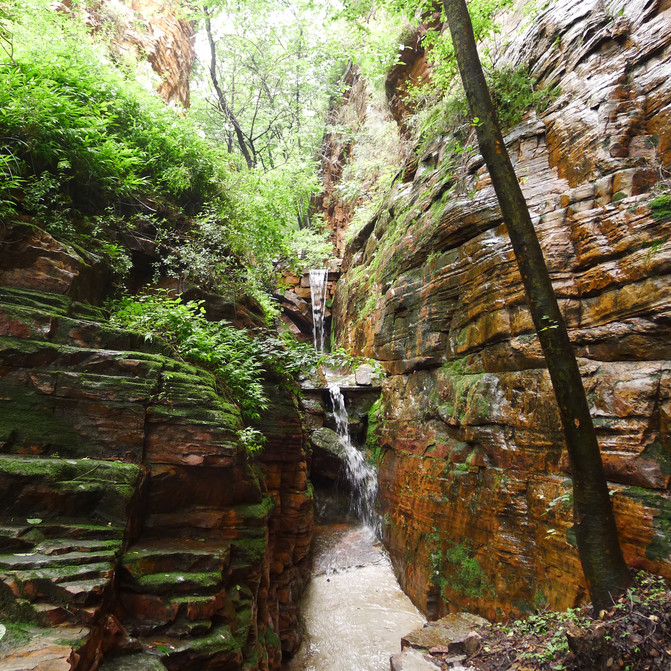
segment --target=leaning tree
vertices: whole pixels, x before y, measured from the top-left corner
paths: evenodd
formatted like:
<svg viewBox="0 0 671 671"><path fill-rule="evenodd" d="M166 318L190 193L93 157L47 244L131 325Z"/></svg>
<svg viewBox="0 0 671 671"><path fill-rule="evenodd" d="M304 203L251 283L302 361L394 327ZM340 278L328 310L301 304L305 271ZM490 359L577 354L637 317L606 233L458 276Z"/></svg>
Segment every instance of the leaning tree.
<svg viewBox="0 0 671 671"><path fill-rule="evenodd" d="M558 404L570 461L573 485L574 521L579 555L593 606L597 611L609 606L630 584L630 575L622 554L600 452L578 366L523 194L505 145L479 59L471 21L465 0L443 0L444 7L456 58L482 155L488 168L525 288L532 317L544 354Z"/></svg>

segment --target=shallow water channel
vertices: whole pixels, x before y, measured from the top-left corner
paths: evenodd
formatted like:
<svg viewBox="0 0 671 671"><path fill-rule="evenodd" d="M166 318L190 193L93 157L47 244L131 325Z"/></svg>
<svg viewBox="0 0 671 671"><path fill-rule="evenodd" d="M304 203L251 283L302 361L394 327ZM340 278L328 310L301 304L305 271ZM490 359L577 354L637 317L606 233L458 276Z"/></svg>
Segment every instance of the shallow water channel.
<svg viewBox="0 0 671 671"><path fill-rule="evenodd" d="M357 523L326 524L317 528L314 544L313 577L301 604L306 630L303 646L288 666L288 671L388 671L390 655L400 651L400 638L420 626L426 621L398 586L387 553L375 539L371 530Z"/></svg>

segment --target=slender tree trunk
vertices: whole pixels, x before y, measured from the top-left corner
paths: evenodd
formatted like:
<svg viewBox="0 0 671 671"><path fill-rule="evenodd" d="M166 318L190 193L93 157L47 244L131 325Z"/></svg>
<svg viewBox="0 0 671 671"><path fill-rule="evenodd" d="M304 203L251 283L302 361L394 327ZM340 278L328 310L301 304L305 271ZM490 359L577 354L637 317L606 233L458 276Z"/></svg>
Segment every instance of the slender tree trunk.
<svg viewBox="0 0 671 671"><path fill-rule="evenodd" d="M630 575L622 555L601 457L580 374L526 203L505 146L479 60L470 17L464 0L444 0L444 7L464 88L475 125L481 152L488 168L515 254L527 295L534 324L544 353L558 403L571 465L574 501L574 519L579 555L593 606L597 611L609 606L630 584Z"/></svg>
<svg viewBox="0 0 671 671"><path fill-rule="evenodd" d="M219 108L224 116L229 119L233 127L237 143L249 169L254 168L255 162L249 152L243 131L233 111L228 104L225 96L218 79L216 65L217 62L215 45L211 27L211 16L208 6L204 7L206 32L210 49L210 72L211 80L217 96Z"/></svg>
<svg viewBox="0 0 671 671"><path fill-rule="evenodd" d="M301 50L303 35L303 30L299 29L299 37L298 50L296 60L296 70L295 74L296 78L295 89L295 105L297 146L301 149L301 117L300 94L300 64L302 56Z"/></svg>

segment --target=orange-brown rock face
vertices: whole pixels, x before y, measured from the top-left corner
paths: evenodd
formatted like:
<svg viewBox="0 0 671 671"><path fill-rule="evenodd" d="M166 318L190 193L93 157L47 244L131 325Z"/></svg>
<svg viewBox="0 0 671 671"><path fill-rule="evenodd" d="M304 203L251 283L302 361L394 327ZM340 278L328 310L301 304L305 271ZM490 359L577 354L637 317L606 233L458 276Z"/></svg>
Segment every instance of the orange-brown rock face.
<svg viewBox="0 0 671 671"><path fill-rule="evenodd" d="M363 229L349 247L333 307L337 343L381 361L388 373L378 437L384 451L379 476L385 540L401 583L416 603L433 617L463 607L493 618L524 612L545 604L562 609L583 598L585 591L571 527L571 489L567 459L552 390L526 304L525 295L486 169L477 154L451 155L450 143L438 138L420 158L416 171L394 182L387 207ZM669 439L671 361L671 215L656 198L669 187L663 180L671 160L671 12L663 2L631 2L610 16L597 1L562 0L552 4L523 30L513 16L503 25L508 43L501 62L528 62L541 82L561 86L561 94L539 119L532 113L506 137L577 353L600 442L626 559L630 563L671 577L671 443Z"/></svg>
<svg viewBox="0 0 671 671"><path fill-rule="evenodd" d="M156 0L131 0L130 6L144 21L144 31L132 40L146 55L154 71L162 78L157 90L168 103L177 103L185 107L189 107L189 80L195 56L194 45L194 32L192 24L180 16L184 11L184 5L180 2L160 2Z"/></svg>
<svg viewBox="0 0 671 671"><path fill-rule="evenodd" d="M398 56L397 62L388 73L385 83L385 88L389 102L389 109L404 134L409 134L409 129L405 123L412 112L408 99L408 89L412 86L416 86L421 82L426 82L430 77L430 71L422 41L428 25L437 25L439 21L439 15L434 15L431 20L421 26L417 30L403 47Z"/></svg>
<svg viewBox="0 0 671 671"><path fill-rule="evenodd" d="M300 641L296 605L308 574L308 554L312 531L312 497L308 487L305 443L295 397L276 381L266 382L273 408L263 416L259 428L268 438L262 455L247 455L237 439L242 424L238 409L210 373L158 353L133 334L108 327L97 304L104 293L104 273L97 258L87 257L36 228L19 225L3 228L0 270L0 617L38 621L29 648L7 653L18 657L29 654L43 664L66 664L71 654L79 671L95 670L102 659L132 653L136 668L185 669L220 668L279 669L283 652L295 652ZM53 641L77 639L77 644L55 646Z"/></svg>
<svg viewBox="0 0 671 671"><path fill-rule="evenodd" d="M160 1L156 0L125 0L118 2L103 0L89 6L89 22L94 30L102 29L112 37L112 47L120 57L129 52L138 58L146 58L154 71L160 78L157 88L158 92L167 102L189 107L189 80L195 56L194 45L194 27L184 16L188 4L179 0Z"/></svg>
<svg viewBox="0 0 671 671"><path fill-rule="evenodd" d="M343 132L344 128L358 128L363 122L365 117L367 96L365 82L356 68L351 66L342 78L342 85L347 88L342 103L330 111L327 120L327 131L322 142L322 174L323 192L313 205L324 214L324 218L329 228L333 231L332 240L338 256L342 256L345 248L345 232L354 212L356 203L342 197L337 191L347 159L353 147L351 135Z"/></svg>

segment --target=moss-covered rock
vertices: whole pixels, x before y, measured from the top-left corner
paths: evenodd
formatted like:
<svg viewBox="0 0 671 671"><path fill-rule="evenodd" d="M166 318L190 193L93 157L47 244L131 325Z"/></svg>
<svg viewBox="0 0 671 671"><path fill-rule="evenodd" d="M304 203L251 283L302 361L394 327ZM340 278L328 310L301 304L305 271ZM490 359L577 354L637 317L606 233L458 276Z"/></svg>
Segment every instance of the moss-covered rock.
<svg viewBox="0 0 671 671"><path fill-rule="evenodd" d="M20 518L40 516L47 520L61 516L80 517L91 520L96 519L119 523L126 520L128 504L134 493L140 478L141 470L138 466L121 462L105 461L90 459L64 459L21 456L0 455L0 500L4 515Z"/></svg>
<svg viewBox="0 0 671 671"><path fill-rule="evenodd" d="M222 577L220 572L191 573L187 572L172 572L144 575L137 579L138 586L143 592L152 594L203 593L212 591L221 583Z"/></svg>

